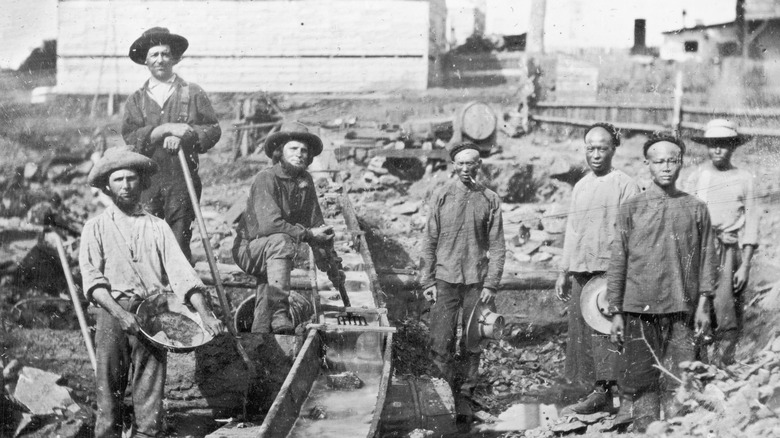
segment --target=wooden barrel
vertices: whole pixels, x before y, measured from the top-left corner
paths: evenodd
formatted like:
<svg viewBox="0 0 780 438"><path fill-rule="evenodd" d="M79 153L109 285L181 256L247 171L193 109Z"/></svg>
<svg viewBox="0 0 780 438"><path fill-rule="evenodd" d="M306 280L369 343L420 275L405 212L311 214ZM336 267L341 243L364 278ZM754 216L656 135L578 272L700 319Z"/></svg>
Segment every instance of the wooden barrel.
<svg viewBox="0 0 780 438"><path fill-rule="evenodd" d="M495 132L497 128L497 118L493 110L486 104L482 102L473 101L464 105L458 113L458 119L461 132L474 141L483 141L489 139Z"/></svg>

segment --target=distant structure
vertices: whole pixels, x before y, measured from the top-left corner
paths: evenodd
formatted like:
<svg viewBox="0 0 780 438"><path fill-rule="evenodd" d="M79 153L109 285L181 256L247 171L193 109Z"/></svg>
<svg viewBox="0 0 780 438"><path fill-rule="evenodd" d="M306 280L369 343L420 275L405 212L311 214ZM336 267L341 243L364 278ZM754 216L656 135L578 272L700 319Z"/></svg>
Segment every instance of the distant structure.
<svg viewBox="0 0 780 438"><path fill-rule="evenodd" d="M450 48L456 47L465 43L467 39L473 35L483 35L485 30L485 25L487 2L486 0L446 0L447 16L447 39Z"/></svg>
<svg viewBox="0 0 780 438"><path fill-rule="evenodd" d="M664 42L660 49L660 58L666 60L681 61L711 61L727 56L737 56L737 40L736 27L734 22L709 25L701 25L664 32Z"/></svg>
<svg viewBox="0 0 780 438"><path fill-rule="evenodd" d="M708 25L700 25L664 32L664 42L660 50L660 57L665 60L686 61L717 61L725 57L740 56L744 58L759 60L780 60L780 0L737 0L736 19L731 22Z"/></svg>
<svg viewBox="0 0 780 438"><path fill-rule="evenodd" d="M261 90L276 92L346 92L419 90L439 84L442 79L440 56L446 49L446 0L271 0L250 1L234 0L211 1L201 0L163 1L145 0L61 0L58 5L58 31L57 92L71 94L130 94L146 79L147 72L133 67L127 55L130 44L143 30L156 26L165 26L173 32L188 36L190 47L176 70L183 78L197 83L211 92L244 92Z"/></svg>

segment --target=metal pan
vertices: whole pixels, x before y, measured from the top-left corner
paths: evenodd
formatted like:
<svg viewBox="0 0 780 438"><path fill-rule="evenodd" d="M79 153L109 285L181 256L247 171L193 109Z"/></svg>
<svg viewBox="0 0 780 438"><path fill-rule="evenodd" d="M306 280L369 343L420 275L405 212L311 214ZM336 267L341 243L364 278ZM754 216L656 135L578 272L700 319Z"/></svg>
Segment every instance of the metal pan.
<svg viewBox="0 0 780 438"><path fill-rule="evenodd" d="M170 293L162 293L147 298L140 304L136 311L140 324L141 332L153 345L171 352L180 353L189 352L211 341L214 337L205 330L199 314L190 310L177 295Z"/></svg>

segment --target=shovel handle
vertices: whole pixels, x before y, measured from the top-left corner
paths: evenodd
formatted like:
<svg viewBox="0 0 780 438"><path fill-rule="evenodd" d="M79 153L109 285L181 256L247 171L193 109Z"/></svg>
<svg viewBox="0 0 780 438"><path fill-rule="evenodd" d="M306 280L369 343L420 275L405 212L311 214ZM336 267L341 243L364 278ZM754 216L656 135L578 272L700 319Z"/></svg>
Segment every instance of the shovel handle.
<svg viewBox="0 0 780 438"><path fill-rule="evenodd" d="M79 298L74 280L70 269L63 242L61 238L57 233L52 231L49 235L52 235L55 242L56 247L66 280L82 334L84 338L90 361L94 371L96 372L96 353Z"/></svg>
<svg viewBox="0 0 780 438"><path fill-rule="evenodd" d="M210 243L206 226L200 207L199 202L187 161L185 153L181 147L178 149L178 155L194 212L195 212L202 243L205 250L208 262L223 312L224 321L233 337L236 338L236 345L238 351L249 371L254 375L255 367L238 338L238 334L233 324L232 317L226 295Z"/></svg>

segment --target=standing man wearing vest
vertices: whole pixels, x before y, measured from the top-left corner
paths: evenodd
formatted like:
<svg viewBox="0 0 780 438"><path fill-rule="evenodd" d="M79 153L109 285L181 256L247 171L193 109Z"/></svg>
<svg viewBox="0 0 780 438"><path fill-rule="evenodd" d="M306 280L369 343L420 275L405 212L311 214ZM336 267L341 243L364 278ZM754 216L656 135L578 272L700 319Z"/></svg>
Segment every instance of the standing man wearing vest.
<svg viewBox="0 0 780 438"><path fill-rule="evenodd" d="M147 66L152 76L126 101L122 126L122 137L131 150L144 154L156 162L160 171L152 177L150 186L143 194L142 202L149 212L165 220L170 226L183 253L191 262L190 240L192 236L191 224L195 218L195 213L190 201L181 166L177 154L180 147L184 150L196 190L200 197L201 183L197 172L199 161L198 155L206 152L216 144L222 134L213 108L205 92L198 85L187 82L173 72L173 67L177 64L188 47L188 41L180 35L172 34L165 28L155 27L144 32L130 47L129 56L134 63Z"/></svg>

